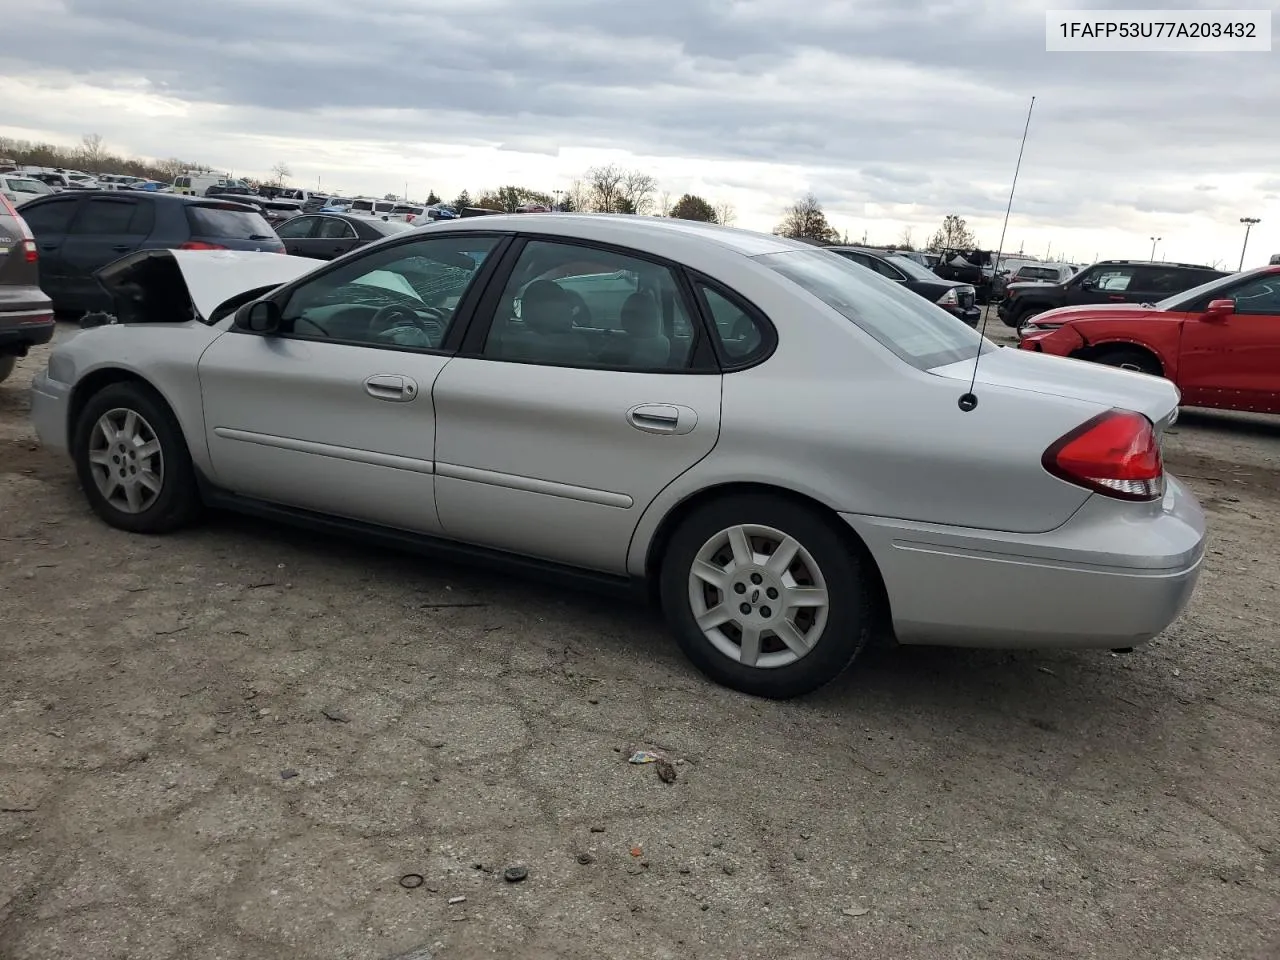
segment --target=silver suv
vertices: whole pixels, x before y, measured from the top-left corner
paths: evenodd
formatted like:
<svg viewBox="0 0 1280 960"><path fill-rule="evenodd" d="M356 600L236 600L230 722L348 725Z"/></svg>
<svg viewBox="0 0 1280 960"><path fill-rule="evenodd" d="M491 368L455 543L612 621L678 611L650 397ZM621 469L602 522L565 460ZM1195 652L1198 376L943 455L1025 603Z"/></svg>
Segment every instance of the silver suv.
<svg viewBox="0 0 1280 960"><path fill-rule="evenodd" d="M0 192L0 381L5 380L13 371L17 358L25 356L30 347L45 343L52 339L55 325L52 302L38 286L38 248L31 230L5 195Z"/></svg>

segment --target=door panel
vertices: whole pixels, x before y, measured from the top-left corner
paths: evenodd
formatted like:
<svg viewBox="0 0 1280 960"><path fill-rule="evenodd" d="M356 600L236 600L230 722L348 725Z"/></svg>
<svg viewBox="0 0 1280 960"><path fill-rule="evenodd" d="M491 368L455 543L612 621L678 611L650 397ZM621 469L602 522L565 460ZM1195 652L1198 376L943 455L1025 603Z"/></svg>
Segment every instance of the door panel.
<svg viewBox="0 0 1280 960"><path fill-rule="evenodd" d="M431 388L447 357L343 344L228 332L208 347L198 364L208 446L217 484L235 493L272 502L419 532L438 533L432 474L434 427ZM409 396L388 396L387 381L376 381L372 391L365 382L381 376L407 383Z"/></svg>
<svg viewBox="0 0 1280 960"><path fill-rule="evenodd" d="M63 249L71 223L81 203L81 198L59 198L54 200L42 201L23 210L22 214L36 239L38 254L39 283L44 292L53 299L55 308L61 310L71 307L66 265Z"/></svg>
<svg viewBox="0 0 1280 960"><path fill-rule="evenodd" d="M154 206L151 200L119 199L115 197L92 197L82 203L62 248L66 271L68 296L79 309L107 308L110 304L110 299L94 278L92 273L111 262L137 250L150 234L154 223Z"/></svg>
<svg viewBox="0 0 1280 960"><path fill-rule="evenodd" d="M443 532L457 539L601 571L625 572L626 551L639 517L658 492L712 451L719 433L721 380L720 375L670 374L558 367L473 358L453 359L435 382L434 397L437 415L436 496ZM668 431L662 423L669 411L635 410L643 405L678 408L678 422Z"/></svg>
<svg viewBox="0 0 1280 960"><path fill-rule="evenodd" d="M1236 304L1237 313L1214 320L1203 319L1202 315L1190 314L1184 322L1177 381L1186 404L1280 414L1280 274L1268 274L1247 283L1231 292Z"/></svg>

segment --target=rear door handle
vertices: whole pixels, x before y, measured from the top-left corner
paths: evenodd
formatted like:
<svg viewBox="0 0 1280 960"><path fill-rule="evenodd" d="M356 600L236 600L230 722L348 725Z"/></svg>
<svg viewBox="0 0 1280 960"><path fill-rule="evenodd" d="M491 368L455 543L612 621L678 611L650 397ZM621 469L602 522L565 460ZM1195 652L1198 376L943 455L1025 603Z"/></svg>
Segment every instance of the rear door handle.
<svg viewBox="0 0 1280 960"><path fill-rule="evenodd" d="M377 399L394 402L408 402L414 400L418 394L417 384L411 378L399 375L374 375L364 381L365 392Z"/></svg>
<svg viewBox="0 0 1280 960"><path fill-rule="evenodd" d="M132 246L128 244L118 244L112 246L111 249L119 252L132 250Z"/></svg>
<svg viewBox="0 0 1280 960"><path fill-rule="evenodd" d="M626 417L629 424L640 431L654 434L677 435L689 434L697 425L697 413L688 407L673 404L653 403L635 405L627 411Z"/></svg>

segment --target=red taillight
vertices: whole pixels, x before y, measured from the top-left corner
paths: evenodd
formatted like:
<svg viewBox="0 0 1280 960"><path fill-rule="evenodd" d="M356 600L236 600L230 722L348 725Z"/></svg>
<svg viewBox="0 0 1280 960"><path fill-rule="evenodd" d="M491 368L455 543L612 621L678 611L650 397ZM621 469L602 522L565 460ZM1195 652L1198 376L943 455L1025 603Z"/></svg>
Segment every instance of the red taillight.
<svg viewBox="0 0 1280 960"><path fill-rule="evenodd" d="M189 250L224 250L229 248L219 245L201 241L188 241L180 245L178 249Z"/></svg>
<svg viewBox="0 0 1280 960"><path fill-rule="evenodd" d="M1065 481L1114 498L1137 501L1157 500L1164 494L1164 470L1159 446L1151 421L1136 412L1116 409L1100 415L1062 437L1045 452L1041 462L1049 473Z"/></svg>
<svg viewBox="0 0 1280 960"><path fill-rule="evenodd" d="M38 252L34 240L23 240L21 246L25 262L30 263L38 263Z"/></svg>

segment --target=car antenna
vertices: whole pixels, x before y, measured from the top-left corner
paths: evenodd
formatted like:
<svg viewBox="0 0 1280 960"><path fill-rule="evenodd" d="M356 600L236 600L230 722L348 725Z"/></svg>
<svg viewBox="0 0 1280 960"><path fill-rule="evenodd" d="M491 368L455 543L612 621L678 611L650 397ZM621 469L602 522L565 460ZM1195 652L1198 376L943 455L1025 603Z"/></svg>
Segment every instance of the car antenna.
<svg viewBox="0 0 1280 960"><path fill-rule="evenodd" d="M1036 97L1032 96L1029 106L1008 201L1000 239L996 252L996 262L993 266L993 277L1002 252L1018 176L1027 138L1031 116ZM990 305L982 313L982 320L979 332L980 338L974 363L970 387L958 400L958 406L964 412L970 412L979 404L975 393L976 381Z"/></svg>

